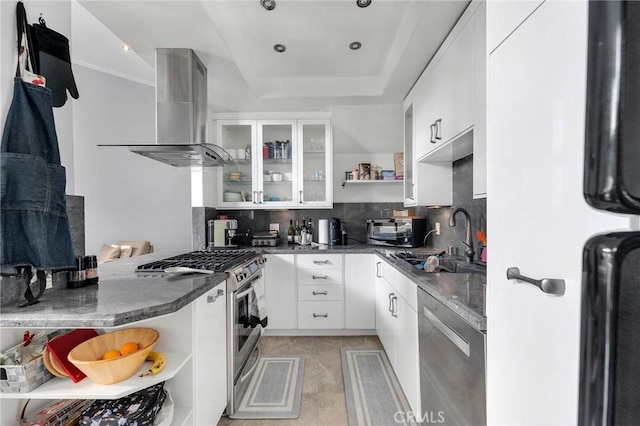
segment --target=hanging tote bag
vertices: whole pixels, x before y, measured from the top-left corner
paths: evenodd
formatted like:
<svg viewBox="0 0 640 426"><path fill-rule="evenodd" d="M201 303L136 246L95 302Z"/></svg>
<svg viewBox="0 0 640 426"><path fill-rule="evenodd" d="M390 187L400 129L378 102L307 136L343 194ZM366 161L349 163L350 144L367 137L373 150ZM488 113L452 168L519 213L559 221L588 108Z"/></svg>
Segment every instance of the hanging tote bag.
<svg viewBox="0 0 640 426"><path fill-rule="evenodd" d="M30 35L23 4L19 1L17 7L19 57L12 102L7 116L0 146L0 271L4 275L16 275L21 273L28 277L37 276L40 288L37 296L28 297L29 289L25 292L26 304L36 303L44 288L44 270L54 271L74 268L74 255L67 213L65 192L66 180L65 168L61 164L53 114L51 90L43 86L44 80L34 72L34 63L30 57ZM25 272L25 268L33 268L38 272L30 271Z"/></svg>

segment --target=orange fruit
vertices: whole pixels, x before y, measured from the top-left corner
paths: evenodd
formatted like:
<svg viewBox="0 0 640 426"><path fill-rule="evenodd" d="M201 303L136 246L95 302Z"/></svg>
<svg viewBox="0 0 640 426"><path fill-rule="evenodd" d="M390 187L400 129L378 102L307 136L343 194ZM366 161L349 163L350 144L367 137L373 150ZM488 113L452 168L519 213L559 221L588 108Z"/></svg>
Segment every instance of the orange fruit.
<svg viewBox="0 0 640 426"><path fill-rule="evenodd" d="M120 349L120 354L124 356L127 355L131 354L137 351L138 349L138 344L134 342L128 342L124 344L123 344Z"/></svg>
<svg viewBox="0 0 640 426"><path fill-rule="evenodd" d="M108 351L100 358L104 360L109 359L116 358L120 356L121 356L120 352L116 350L112 350Z"/></svg>

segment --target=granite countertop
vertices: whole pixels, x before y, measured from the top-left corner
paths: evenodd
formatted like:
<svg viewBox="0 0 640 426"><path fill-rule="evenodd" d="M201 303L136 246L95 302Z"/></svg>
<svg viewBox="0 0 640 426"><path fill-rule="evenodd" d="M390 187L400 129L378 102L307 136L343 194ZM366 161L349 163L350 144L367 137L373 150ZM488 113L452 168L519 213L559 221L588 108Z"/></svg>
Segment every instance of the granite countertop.
<svg viewBox="0 0 640 426"><path fill-rule="evenodd" d="M138 265L171 256L178 253L155 253L98 265L99 284L76 289L56 288L46 290L38 303L24 308L12 307L2 307L0 314L0 327L32 327L53 328L114 327L175 312L187 305L219 284L225 282L226 273L218 273L211 275L194 274L179 276L171 276L167 274L135 274L135 269Z"/></svg>
<svg viewBox="0 0 640 426"><path fill-rule="evenodd" d="M345 253L374 253L376 248L381 247L367 244L335 245L331 246L325 245L309 245L307 246L282 244L274 247L265 247L259 246L250 248L258 252L269 254L284 254L327 253L334 253L338 254Z"/></svg>
<svg viewBox="0 0 640 426"><path fill-rule="evenodd" d="M394 267L417 284L419 288L425 291L456 313L468 323L477 330L485 332L487 328L485 299L486 291L486 274L480 273L449 273L445 272L433 273L427 273L423 270L419 270L405 261L388 256L388 250L378 250L378 256Z"/></svg>

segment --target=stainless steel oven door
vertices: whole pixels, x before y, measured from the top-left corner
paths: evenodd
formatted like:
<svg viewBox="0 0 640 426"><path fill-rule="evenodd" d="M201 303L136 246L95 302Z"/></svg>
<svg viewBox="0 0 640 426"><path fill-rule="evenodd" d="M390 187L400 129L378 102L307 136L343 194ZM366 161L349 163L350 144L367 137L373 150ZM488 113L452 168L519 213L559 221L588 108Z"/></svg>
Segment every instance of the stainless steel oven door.
<svg viewBox="0 0 640 426"><path fill-rule="evenodd" d="M227 415L232 415L236 410L252 377L255 366L260 359L259 342L262 332L262 326L258 324L250 325L249 298L253 291L252 286L258 283L263 284L264 277L259 273L253 279L239 287L236 291L227 293L228 323L228 380L228 396Z"/></svg>
<svg viewBox="0 0 640 426"><path fill-rule="evenodd" d="M232 345L233 351L232 355L234 362L234 382L239 374L245 362L261 336L262 328L260 324L251 324L249 312L249 298L253 291L252 286L259 281L263 282L264 279L260 273L255 279L245 284L232 294L233 312L232 323L233 330L232 334L233 338Z"/></svg>

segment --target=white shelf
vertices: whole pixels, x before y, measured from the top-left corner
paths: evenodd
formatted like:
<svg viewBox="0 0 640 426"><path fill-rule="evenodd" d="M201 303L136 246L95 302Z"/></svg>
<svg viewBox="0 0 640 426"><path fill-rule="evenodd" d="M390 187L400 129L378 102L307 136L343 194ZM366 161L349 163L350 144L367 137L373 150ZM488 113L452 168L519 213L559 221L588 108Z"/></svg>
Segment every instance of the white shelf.
<svg viewBox="0 0 640 426"><path fill-rule="evenodd" d="M351 185L358 185L381 184L387 184L402 183L405 181L403 180L399 180L393 179L395 180L343 180L342 184L342 188L343 187L348 184Z"/></svg>
<svg viewBox="0 0 640 426"><path fill-rule="evenodd" d="M147 360L135 375L124 381L108 385L96 384L87 377L77 383L73 383L70 379L53 378L30 392L24 393L0 393L0 399L116 399L174 377L192 357L192 353L164 353L167 359L165 367L159 374L139 378L139 375L148 369L151 363Z"/></svg>

